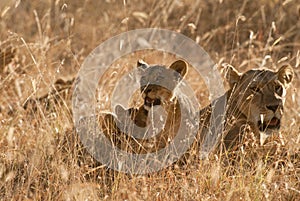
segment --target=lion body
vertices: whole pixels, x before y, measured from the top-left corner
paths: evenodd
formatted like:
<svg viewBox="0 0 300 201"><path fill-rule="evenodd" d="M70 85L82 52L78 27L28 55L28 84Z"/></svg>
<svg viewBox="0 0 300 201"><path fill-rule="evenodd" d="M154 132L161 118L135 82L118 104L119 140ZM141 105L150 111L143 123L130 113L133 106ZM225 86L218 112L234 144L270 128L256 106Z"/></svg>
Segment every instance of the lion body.
<svg viewBox="0 0 300 201"><path fill-rule="evenodd" d="M226 149L233 148L243 141L245 132L250 131L257 139L263 133L267 135L278 132L280 126L283 113L283 107L285 99L286 91L293 78L293 71L291 67L285 66L281 68L277 71L273 71L265 69L261 70L251 70L244 73L240 73L231 66L227 66L226 79L231 88L222 96L217 99L211 104L199 111L199 132L192 147L196 146L199 152L206 145L213 146L220 145ZM176 86L187 73L187 66L185 62L179 60L173 63L170 67L171 71L160 65L158 70L144 63L140 64L144 69L146 73L141 78L141 93L145 103L139 108L131 108L127 110L120 106L118 109L117 116L127 115L134 123L140 127L147 127L149 124L148 120L151 115L151 109L160 105L167 113L165 124L161 132L153 138L145 139L136 139L126 134L118 128L115 117L111 115L106 115L105 120L108 124L113 125L107 133L115 135L114 139L118 138L118 144L126 144L126 150L129 146L132 152L143 153L154 152L166 146L174 137L181 121L180 105L177 99L173 97L173 91ZM212 113L216 102L226 102L225 109L224 123L218 137L210 138L212 123ZM160 86L161 83L168 87L164 87ZM176 75L172 71L177 71ZM164 72L163 68L167 69ZM126 143L123 142L126 138Z"/></svg>

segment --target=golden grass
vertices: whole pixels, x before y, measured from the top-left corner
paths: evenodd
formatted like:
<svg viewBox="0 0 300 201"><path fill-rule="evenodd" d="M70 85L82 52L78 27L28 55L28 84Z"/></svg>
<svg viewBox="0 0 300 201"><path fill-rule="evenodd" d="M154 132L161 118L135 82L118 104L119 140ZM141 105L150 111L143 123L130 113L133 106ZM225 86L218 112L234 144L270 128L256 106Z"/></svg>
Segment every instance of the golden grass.
<svg viewBox="0 0 300 201"><path fill-rule="evenodd" d="M226 0L222 1L187 0L177 1L170 0L144 1L133 0L121 1L110 0L104 1L93 1L83 0L63 1L57 0L35 1L1 1L0 6L0 110L0 200L297 200L300 196L300 161L299 152L300 142L299 131L300 113L299 75L300 53L300 7L296 0L286 1L273 0L269 1ZM288 93L283 126L280 139L274 140L276 149L250 145L243 151L236 153L239 157L232 161L229 156L213 156L209 159L186 168L169 168L154 174L142 176L131 176L108 170L96 161L82 148L73 129L72 111L70 105L70 96L59 93L50 99L39 102L38 98L52 90L57 79L61 77L67 80L75 76L86 56L99 44L110 37L128 30L147 27L159 27L181 32L196 41L209 53L216 63L230 63L242 71L263 66L274 69L284 62L288 63L294 67L296 77ZM207 94L206 87L198 83L199 78L190 71L188 79L201 102ZM169 58L161 58L159 54L144 56L148 62L170 64ZM10 47L16 50L9 52L15 54L13 61L3 59L3 52ZM33 99L33 105L25 110L23 106L29 99ZM105 83L110 87L117 77ZM108 103L103 97L104 104L106 108ZM119 69L123 73L127 70Z"/></svg>

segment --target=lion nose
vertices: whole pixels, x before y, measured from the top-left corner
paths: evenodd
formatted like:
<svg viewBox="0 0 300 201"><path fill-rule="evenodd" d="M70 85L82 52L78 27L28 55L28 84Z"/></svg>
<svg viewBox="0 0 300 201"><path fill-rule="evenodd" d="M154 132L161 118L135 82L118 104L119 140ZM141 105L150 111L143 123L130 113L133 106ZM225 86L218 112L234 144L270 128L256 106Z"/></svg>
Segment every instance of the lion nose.
<svg viewBox="0 0 300 201"><path fill-rule="evenodd" d="M276 111L279 107L279 105L270 105L265 107L268 107L266 108L274 112L276 112Z"/></svg>

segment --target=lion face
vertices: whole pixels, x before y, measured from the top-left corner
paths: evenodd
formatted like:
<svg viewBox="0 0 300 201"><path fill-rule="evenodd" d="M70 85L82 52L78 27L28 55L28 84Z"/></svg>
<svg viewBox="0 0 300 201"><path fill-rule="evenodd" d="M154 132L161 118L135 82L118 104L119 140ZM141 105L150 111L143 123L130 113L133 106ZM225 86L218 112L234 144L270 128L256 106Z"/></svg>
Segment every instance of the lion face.
<svg viewBox="0 0 300 201"><path fill-rule="evenodd" d="M169 104L173 96L173 91L175 88L186 74L187 72L187 66L185 62L181 60L178 60L171 64L169 68L164 67L166 66L156 65L150 66L144 62L140 60L137 66L142 69L142 75L140 81L140 86L142 97L144 100L144 105L150 108L150 107L158 105L164 105Z"/></svg>
<svg viewBox="0 0 300 201"><path fill-rule="evenodd" d="M243 74L241 74L235 70L231 65L226 76L226 78L230 85L232 92L228 103L232 105L232 111L237 110L246 116L248 122L261 132L265 132L266 134L270 134L279 129L281 124L281 120L283 112L283 107L285 100L286 91L293 78L293 72L292 68L288 66L284 66L276 72L269 70L250 70Z"/></svg>

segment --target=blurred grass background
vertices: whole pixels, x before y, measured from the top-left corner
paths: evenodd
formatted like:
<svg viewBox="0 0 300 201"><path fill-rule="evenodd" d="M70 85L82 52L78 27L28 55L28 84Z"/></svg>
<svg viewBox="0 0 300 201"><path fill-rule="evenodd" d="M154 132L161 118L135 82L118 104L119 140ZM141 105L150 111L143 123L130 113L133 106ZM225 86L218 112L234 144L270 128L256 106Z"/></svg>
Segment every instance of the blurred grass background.
<svg viewBox="0 0 300 201"><path fill-rule="evenodd" d="M0 165L0 200L7 200L296 200L300 198L299 114L300 110L299 79L300 49L300 2L296 0L208 0L159 0L151 1L125 0L121 1L113 0L98 1L84 0L47 0L17 1L4 0L0 2ZM241 154L241 159L234 164L226 165L217 156L187 169L168 169L152 175L130 177L126 175L109 171L91 158L80 145L73 129L71 105L71 81L76 75L85 57L100 43L111 37L129 30L150 27L163 28L179 32L193 39L206 50L217 64L229 63L235 66L241 71L264 66L274 70L284 63L288 63L294 67L295 79L288 93L284 122L277 148L271 156L269 152L260 152L260 148L255 146ZM188 77L199 99L207 99L207 92L196 76L191 72ZM150 61L169 65L170 59L163 57L159 54L143 55ZM122 72L129 63L124 61L124 68L113 68L113 71ZM23 106L31 99L35 104L29 108ZM106 83L109 88L118 77L114 77ZM255 157L250 160L249 154Z"/></svg>

